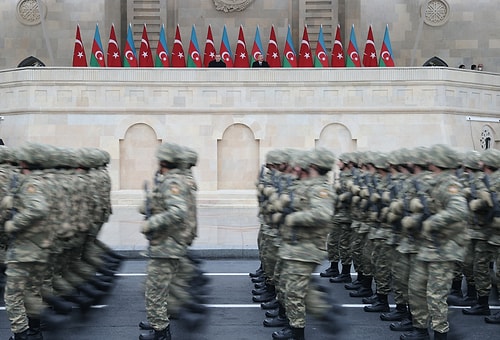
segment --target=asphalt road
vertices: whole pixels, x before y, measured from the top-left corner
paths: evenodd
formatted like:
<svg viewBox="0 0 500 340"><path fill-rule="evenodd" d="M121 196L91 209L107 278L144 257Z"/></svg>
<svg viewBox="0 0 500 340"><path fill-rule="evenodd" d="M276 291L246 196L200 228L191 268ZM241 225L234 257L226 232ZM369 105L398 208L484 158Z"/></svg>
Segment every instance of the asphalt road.
<svg viewBox="0 0 500 340"><path fill-rule="evenodd" d="M230 339L239 340L272 339L271 334L276 329L263 327L264 312L258 304L252 302L251 290L253 286L247 274L257 268L258 262L254 260L209 260L204 262L203 267L210 279L211 292L207 304L210 311L205 327L197 332L182 327L178 320L173 320L171 326L172 338L186 340L223 340ZM44 332L44 340L83 340L106 339L113 340L138 339L140 332L138 324L141 320L145 320L144 295L144 286L146 261L138 260L124 261L115 286L103 305L95 306L83 317L78 309L73 310L70 320L58 329ZM363 305L359 299L349 297L342 284L330 284L327 279L319 279L323 286L327 288L331 295L341 306L342 314L338 316L340 324L344 326L342 331L335 335L329 334L322 329L321 323L311 318L307 319L306 339L336 339L340 340L355 339L399 339L400 333L390 331L388 322L380 321L378 313L367 313L362 310ZM486 324L481 316L463 316L459 308L450 308L450 320L454 335L452 339L500 339L500 325ZM8 339L11 334L5 308L1 307L0 312L0 339ZM500 309L498 305L493 307L495 312ZM318 267L318 272L324 269Z"/></svg>

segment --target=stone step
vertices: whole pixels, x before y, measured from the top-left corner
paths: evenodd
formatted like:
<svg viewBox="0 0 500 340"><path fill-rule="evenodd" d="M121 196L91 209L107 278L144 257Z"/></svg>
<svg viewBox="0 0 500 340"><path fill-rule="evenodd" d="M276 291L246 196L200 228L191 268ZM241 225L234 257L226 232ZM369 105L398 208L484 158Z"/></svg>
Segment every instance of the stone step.
<svg viewBox="0 0 500 340"><path fill-rule="evenodd" d="M197 193L197 201L199 206L223 206L246 207L257 207L256 191L252 190L220 190L218 191L202 191ZM118 190L116 191L112 191L111 195L112 205L115 206L139 206L144 198L144 191L140 190Z"/></svg>

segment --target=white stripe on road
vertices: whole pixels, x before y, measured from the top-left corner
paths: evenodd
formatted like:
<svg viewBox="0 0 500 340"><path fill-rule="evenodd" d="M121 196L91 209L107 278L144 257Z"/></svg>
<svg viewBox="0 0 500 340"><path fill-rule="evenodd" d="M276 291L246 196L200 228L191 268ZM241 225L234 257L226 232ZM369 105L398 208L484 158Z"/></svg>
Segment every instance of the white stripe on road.
<svg viewBox="0 0 500 340"><path fill-rule="evenodd" d="M248 273L219 273L213 272L215 273L205 273L202 275L209 276L249 276ZM138 277L145 276L148 274L142 273L118 273L114 275L116 276L125 277ZM319 275L319 273L314 273L311 275Z"/></svg>

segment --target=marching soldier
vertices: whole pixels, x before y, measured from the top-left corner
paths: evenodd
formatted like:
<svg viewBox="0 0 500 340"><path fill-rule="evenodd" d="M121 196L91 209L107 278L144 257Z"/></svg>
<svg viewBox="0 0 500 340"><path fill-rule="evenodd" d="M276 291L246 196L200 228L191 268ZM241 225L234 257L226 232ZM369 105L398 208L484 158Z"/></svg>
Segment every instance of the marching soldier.
<svg viewBox="0 0 500 340"><path fill-rule="evenodd" d="M463 261L467 237L463 220L467 219L468 213L467 202L462 192L462 187L457 180L453 172L458 166L457 152L444 145L435 145L430 150L429 170L433 171L433 182L428 192L419 194L422 212L420 216L414 215L406 219L403 225L407 230L421 230L419 234L419 248L415 263L410 273L409 288L409 295L413 326L413 331L401 335L401 340L424 340L429 339L428 326L429 319L436 340L446 339L449 330L447 297L454 270L455 261Z"/></svg>
<svg viewBox="0 0 500 340"><path fill-rule="evenodd" d="M279 255L282 261L282 267L279 286L284 290L284 303L289 325L280 331L272 333L273 339L286 339L303 340L305 323L306 307L312 314L325 319L332 318L331 305L325 297L317 298L322 295L310 284L312 271L326 258L325 244L326 238L331 226L331 221L334 211L334 195L326 176L331 170L335 158L332 153L323 149L315 149L311 154L301 153L294 162L294 169L298 179L291 189L291 193L284 203L291 211L286 217L281 231L282 241L279 251ZM330 325L333 325L333 321L329 320Z"/></svg>
<svg viewBox="0 0 500 340"><path fill-rule="evenodd" d="M149 333L141 334L139 340L171 340L169 313L167 309L167 301L171 284L179 269L179 258L186 256L188 246L192 236L192 224L189 220L193 192L188 182L182 174L182 165L178 157L181 147L175 144L163 143L157 151L157 157L159 164L159 168L155 178L155 185L151 194L147 199L144 209L147 219L142 226L141 231L149 241L148 253L149 259L147 273L145 297L146 301L146 312L149 325L153 328Z"/></svg>

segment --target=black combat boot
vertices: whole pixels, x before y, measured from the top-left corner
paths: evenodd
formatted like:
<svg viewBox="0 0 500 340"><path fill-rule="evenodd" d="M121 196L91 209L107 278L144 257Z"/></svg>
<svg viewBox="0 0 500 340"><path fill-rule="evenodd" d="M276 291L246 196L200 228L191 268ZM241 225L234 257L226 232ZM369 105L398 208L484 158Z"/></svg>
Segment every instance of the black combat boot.
<svg viewBox="0 0 500 340"><path fill-rule="evenodd" d="M15 334L8 339L10 340L28 340L28 330L26 330L20 333L13 333Z"/></svg>
<svg viewBox="0 0 500 340"><path fill-rule="evenodd" d="M360 297L367 298L372 296L373 294L372 287L371 289L373 277L371 276L363 276L362 281L362 285L358 290L348 293L352 297Z"/></svg>
<svg viewBox="0 0 500 340"><path fill-rule="evenodd" d="M286 340L293 339L293 332L291 327L289 326L287 326L279 331L273 332L272 335L273 339L282 340Z"/></svg>
<svg viewBox="0 0 500 340"><path fill-rule="evenodd" d="M145 330L153 330L153 329L149 322L147 321L140 321L139 326L140 329Z"/></svg>
<svg viewBox="0 0 500 340"><path fill-rule="evenodd" d="M384 321L401 321L404 319L408 318L408 310L406 304L397 304L395 309L392 311L388 313L383 313L380 315L380 319Z"/></svg>
<svg viewBox="0 0 500 340"><path fill-rule="evenodd" d="M489 296L479 296L478 301L478 303L469 308L464 309L462 310L463 314L468 315L486 315L486 316L490 315L490 310L489 306L488 301Z"/></svg>
<svg viewBox="0 0 500 340"><path fill-rule="evenodd" d="M332 283L348 283L352 282L352 279L350 274L350 270L351 264L342 264L342 271L338 276L332 277L331 277L329 281Z"/></svg>
<svg viewBox="0 0 500 340"><path fill-rule="evenodd" d="M338 267L339 262L331 262L331 266L325 270L326 271L320 273L320 276L323 277L335 277L339 275L340 273Z"/></svg>
<svg viewBox="0 0 500 340"><path fill-rule="evenodd" d="M262 269L262 265L261 263L259 267L255 272L249 273L250 278L259 277L264 274L263 267Z"/></svg>
<svg viewBox="0 0 500 340"><path fill-rule="evenodd" d="M462 306L472 306L476 304L478 298L476 289L474 284L470 285L468 283L467 288L467 292L463 299Z"/></svg>
<svg viewBox="0 0 500 340"><path fill-rule="evenodd" d="M139 337L139 340L171 340L170 326L166 326L168 327L164 329L159 331L155 330L152 330L148 333L141 334Z"/></svg>
<svg viewBox="0 0 500 340"><path fill-rule="evenodd" d="M369 297L363 298L362 301L363 304L373 304L377 302L378 300L378 295L375 293Z"/></svg>
<svg viewBox="0 0 500 340"><path fill-rule="evenodd" d="M263 325L266 327L284 327L288 325L288 320L286 316L286 312L284 307L280 302L278 310L278 316L274 318L267 318L263 321Z"/></svg>
<svg viewBox="0 0 500 340"><path fill-rule="evenodd" d="M261 309L267 310L271 309L275 309L279 308L278 300L274 299L273 300L263 303L261 303Z"/></svg>
<svg viewBox="0 0 500 340"><path fill-rule="evenodd" d="M356 280L350 283L345 284L344 286L346 290L359 290L363 285L363 274L362 272L358 272Z"/></svg>
<svg viewBox="0 0 500 340"><path fill-rule="evenodd" d="M264 284L266 285L262 288L258 289L257 288L252 290L252 294L255 295L261 295L269 292L270 291L275 291L275 289L274 285L268 284Z"/></svg>
<svg viewBox="0 0 500 340"><path fill-rule="evenodd" d="M103 280L100 279L100 276L92 276L88 281L91 285L99 290L106 292L110 290L113 286L114 285L110 282L107 282Z"/></svg>
<svg viewBox="0 0 500 340"><path fill-rule="evenodd" d="M462 283L462 279L458 280L456 279L452 281L452 286L449 294L447 300L448 305L452 305L457 306L461 305L461 304L463 300L462 287L461 289Z"/></svg>
<svg viewBox="0 0 500 340"><path fill-rule="evenodd" d="M268 290L264 293L260 295L255 295L251 298L255 302L268 302L272 300L276 297L275 287L274 286L270 285Z"/></svg>
<svg viewBox="0 0 500 340"><path fill-rule="evenodd" d="M434 331L434 340L447 340L447 332L443 333L437 332L438 331Z"/></svg>
<svg viewBox="0 0 500 340"><path fill-rule="evenodd" d="M266 280L265 276L257 276L259 277L254 277L251 279L252 283L258 283L265 282Z"/></svg>
<svg viewBox="0 0 500 340"><path fill-rule="evenodd" d="M265 282L261 282L259 283L255 283L254 286L255 289L260 289L266 287L266 283Z"/></svg>
<svg viewBox="0 0 500 340"><path fill-rule="evenodd" d="M385 294L381 294L377 293L378 298L376 302L370 306L365 306L364 309L365 312L378 312L380 313L385 312L389 312L390 308L388 302L388 296Z"/></svg>
<svg viewBox="0 0 500 340"><path fill-rule="evenodd" d="M400 336L400 340L430 340L430 335L429 337L428 329L417 328L413 328L413 330L407 333L405 333Z"/></svg>
<svg viewBox="0 0 500 340"><path fill-rule="evenodd" d="M279 314L279 309L274 309L270 310L267 310L265 313L266 318L274 318L278 316Z"/></svg>
<svg viewBox="0 0 500 340"><path fill-rule="evenodd" d="M397 322L391 323L389 328L390 328L391 331L404 332L408 332L412 330L413 330L413 326L411 318L410 318Z"/></svg>
<svg viewBox="0 0 500 340"><path fill-rule="evenodd" d="M485 317L485 321L486 323L495 324L500 324L500 312L498 312L490 316Z"/></svg>
<svg viewBox="0 0 500 340"><path fill-rule="evenodd" d="M41 320L37 318L33 318L29 317L28 320L29 325L28 334L28 339L31 340L43 340L43 337L41 329Z"/></svg>

